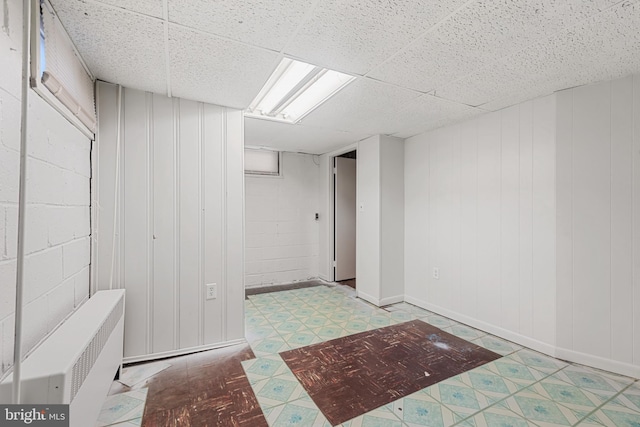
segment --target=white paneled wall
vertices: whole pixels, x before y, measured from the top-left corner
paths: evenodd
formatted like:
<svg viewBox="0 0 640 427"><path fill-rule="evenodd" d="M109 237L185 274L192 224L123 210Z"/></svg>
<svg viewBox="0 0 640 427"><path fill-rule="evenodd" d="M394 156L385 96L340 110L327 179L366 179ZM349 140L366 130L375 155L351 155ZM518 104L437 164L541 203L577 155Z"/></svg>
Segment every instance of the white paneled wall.
<svg viewBox="0 0 640 427"><path fill-rule="evenodd" d="M555 96L528 102L460 124L410 138L405 143L405 300L548 352L555 343ZM433 268L439 268L439 279L433 278Z"/></svg>
<svg viewBox="0 0 640 427"><path fill-rule="evenodd" d="M271 284L289 283L318 277L319 222L315 220L315 213L319 212L320 172L320 156L283 152L281 156L281 176L276 177L246 174L245 178L246 234L246 247L245 282L247 287Z"/></svg>
<svg viewBox="0 0 640 427"><path fill-rule="evenodd" d="M244 335L243 318L244 291L243 276L243 119L241 111L128 89L123 89L121 160L119 172L120 185L114 234L114 193L116 162L116 85L98 83L99 150L98 183L99 212L97 230L96 276L99 289L109 288L111 279L112 245L115 237L113 288L126 288L125 356L131 360L205 347L241 339ZM205 284L217 283L217 299L205 300Z"/></svg>
<svg viewBox="0 0 640 427"><path fill-rule="evenodd" d="M404 202L404 140L392 137L378 135L358 142L357 185L357 239L356 264L357 292L359 297L379 306L402 301L404 292Z"/></svg>
<svg viewBox="0 0 640 427"><path fill-rule="evenodd" d="M90 159L91 141L37 95L29 92L29 118L28 151L26 247L24 295L23 356L87 299L89 292L89 211ZM0 22L4 23L0 36L0 55L2 62L0 69L0 378L13 362L13 352L16 270L20 131L20 113L22 1L8 0L0 10Z"/></svg>
<svg viewBox="0 0 640 427"><path fill-rule="evenodd" d="M639 376L640 372L640 76L630 76L617 80L563 91L558 94L557 152L558 188L558 233L557 237L558 267L557 299L558 309L557 323L559 356L571 358L580 362Z"/></svg>

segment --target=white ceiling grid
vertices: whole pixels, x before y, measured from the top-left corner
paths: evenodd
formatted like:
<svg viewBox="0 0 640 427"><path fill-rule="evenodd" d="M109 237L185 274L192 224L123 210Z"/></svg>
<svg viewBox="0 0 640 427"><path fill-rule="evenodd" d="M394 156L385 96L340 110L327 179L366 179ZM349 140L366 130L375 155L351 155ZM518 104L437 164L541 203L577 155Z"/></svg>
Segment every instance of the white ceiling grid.
<svg viewBox="0 0 640 427"><path fill-rule="evenodd" d="M284 55L360 77L296 125L247 119L246 144L320 153L377 133L406 137L565 88L640 72L640 1L634 0L227 0L52 0L54 7L90 69L98 78L136 88L242 109L246 108Z"/></svg>

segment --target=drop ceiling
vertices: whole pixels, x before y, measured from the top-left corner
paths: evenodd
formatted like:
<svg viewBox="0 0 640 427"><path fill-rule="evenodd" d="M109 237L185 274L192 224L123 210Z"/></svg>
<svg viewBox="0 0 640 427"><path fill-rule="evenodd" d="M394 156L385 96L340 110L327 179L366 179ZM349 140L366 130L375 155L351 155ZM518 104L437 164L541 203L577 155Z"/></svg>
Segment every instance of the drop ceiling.
<svg viewBox="0 0 640 427"><path fill-rule="evenodd" d="M355 81L309 115L297 125L246 118L246 144L320 154L376 134L394 135L403 138L566 88L640 72L640 0L221 0L51 0L62 22L95 77L139 89L241 109L248 106L284 55L357 76Z"/></svg>

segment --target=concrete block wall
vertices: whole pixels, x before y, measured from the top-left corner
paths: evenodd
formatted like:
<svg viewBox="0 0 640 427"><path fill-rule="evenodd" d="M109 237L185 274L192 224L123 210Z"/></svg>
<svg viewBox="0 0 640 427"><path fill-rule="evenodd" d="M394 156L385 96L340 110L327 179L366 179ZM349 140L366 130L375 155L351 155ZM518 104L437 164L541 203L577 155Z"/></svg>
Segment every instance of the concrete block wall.
<svg viewBox="0 0 640 427"><path fill-rule="evenodd" d="M23 340L23 355L30 351L88 297L89 290L90 232L90 155L91 141L35 93L29 92L29 137L27 189L28 206L27 211ZM0 11L0 55L3 64L0 68L0 378L12 364L13 354L17 237L20 130L20 111L22 2L18 0L6 0Z"/></svg>
<svg viewBox="0 0 640 427"><path fill-rule="evenodd" d="M245 283L247 287L295 282L318 277L319 224L315 219L315 213L319 211L319 157L312 155L283 152L281 159L281 177L245 175L245 213L246 217L245 266Z"/></svg>

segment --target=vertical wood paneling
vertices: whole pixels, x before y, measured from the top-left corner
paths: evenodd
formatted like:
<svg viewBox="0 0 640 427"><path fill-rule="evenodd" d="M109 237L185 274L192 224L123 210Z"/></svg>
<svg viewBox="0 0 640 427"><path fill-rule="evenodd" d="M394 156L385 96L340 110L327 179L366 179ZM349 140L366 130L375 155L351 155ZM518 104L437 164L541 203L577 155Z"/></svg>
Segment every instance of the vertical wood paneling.
<svg viewBox="0 0 640 427"><path fill-rule="evenodd" d="M179 225L180 229L179 238L180 255L179 264L180 304L180 319L179 342L181 349L199 345L199 293L203 291L203 287L199 280L199 262L200 252L199 248L200 234L199 224L200 220L199 164L200 160L199 155L200 136L199 129L199 108L197 103L190 101L180 100L180 140L179 147Z"/></svg>
<svg viewBox="0 0 640 427"><path fill-rule="evenodd" d="M115 227L121 226L122 246L117 242L116 258L124 260L122 285L127 291L127 311L125 330L125 357L138 357L202 345L208 345L242 338L244 333L243 196L243 125L241 112L220 107L125 89L123 148L121 170L122 203ZM107 213L100 216L102 232L112 229L113 190L115 159L115 86L99 83L101 109L99 139L101 143L100 170L104 171L99 202L101 207L108 206ZM111 259L110 238L98 255L97 266L108 275ZM218 299L204 301L204 283L218 283Z"/></svg>
<svg viewBox="0 0 640 427"><path fill-rule="evenodd" d="M174 208L175 204L176 182L173 108L172 99L162 96L153 96L153 131L154 135L153 156L153 174L154 188L153 192L154 228L153 236L154 252L153 262L154 292L153 298L154 308L153 315L154 327L152 351L156 353L174 349L174 319L176 315L174 296L176 244L175 239L175 221Z"/></svg>
<svg viewBox="0 0 640 427"><path fill-rule="evenodd" d="M478 244L477 212L478 200L478 172L477 119L460 125L460 172L460 203L461 265L461 290L463 297L460 307L461 312L473 317L477 317L477 290L478 278L477 274Z"/></svg>
<svg viewBox="0 0 640 427"><path fill-rule="evenodd" d="M428 185L428 168L419 166L428 158L429 143L418 140L413 142L406 142L405 148L405 252L405 293L416 297L422 300L426 300L426 292L425 279L428 275L429 265L425 258L428 252L428 230L423 226L428 220L425 214L428 206L428 192L424 191L425 186ZM412 229L413 233L406 232Z"/></svg>
<svg viewBox="0 0 640 427"><path fill-rule="evenodd" d="M452 176L451 187L451 225L449 238L451 243L451 263L450 270L452 293L452 306L454 310L459 311L462 305L462 301L465 296L462 290L461 275L462 262L461 241L461 220L462 216L461 205L461 160L460 135L462 131L460 126L456 126L453 130L453 139L450 141L452 153L452 167L451 172Z"/></svg>
<svg viewBox="0 0 640 427"><path fill-rule="evenodd" d="M573 342L573 188L573 152L574 148L573 133L573 90L558 92L557 99L557 119L556 132L557 138L556 155L557 159L556 176L557 231L556 240L557 283L556 287L557 303L558 308L556 321L557 339L557 346L564 348L573 348Z"/></svg>
<svg viewBox="0 0 640 427"><path fill-rule="evenodd" d="M244 118L243 111L227 110L226 119L226 156L225 161L226 183L226 204L227 208L226 229L226 278L226 340L240 339L244 337L244 208Z"/></svg>
<svg viewBox="0 0 640 427"><path fill-rule="evenodd" d="M225 304L222 273L223 257L222 233L224 216L223 191L224 180L223 175L223 109L217 106L205 105L204 112L204 165L204 214L205 218L204 237L204 284L213 283L219 284L219 298L212 300L204 301L204 342L219 342L223 340L223 308Z"/></svg>
<svg viewBox="0 0 640 427"><path fill-rule="evenodd" d="M532 206L533 230L533 257L532 261L534 290L533 294L534 338L544 342L555 343L556 289L555 236L556 231L555 202L555 126L556 101L555 96L537 99L533 101L533 119L534 123L532 160L533 166L532 188L533 192Z"/></svg>
<svg viewBox="0 0 640 427"><path fill-rule="evenodd" d="M500 284L500 191L501 184L500 175L500 114L489 114L479 118L478 125L478 248L478 292L477 299L479 319L495 325L499 325L501 309Z"/></svg>
<svg viewBox="0 0 640 427"><path fill-rule="evenodd" d="M500 275L502 306L501 325L519 330L519 251L520 247L519 230L519 135L520 113L519 106L515 106L501 111L501 206L500 251L501 255L500 264L501 270Z"/></svg>
<svg viewBox="0 0 640 427"><path fill-rule="evenodd" d="M112 246L114 237L114 202L115 180L116 148L115 142L117 129L116 122L117 113L116 108L116 91L99 85L98 90L98 109L102 118L100 125L100 137L96 144L99 151L99 163L93 173L99 173L98 190L100 197L97 248L97 253L93 259L102 261L93 264L97 280L97 290L108 290L111 272Z"/></svg>
<svg viewBox="0 0 640 427"><path fill-rule="evenodd" d="M631 363L633 358L633 342L628 338L633 336L633 253L632 232L633 200L632 196L633 164L633 76L611 82L611 248L611 359Z"/></svg>
<svg viewBox="0 0 640 427"><path fill-rule="evenodd" d="M610 83L606 82L598 85L586 86L574 89L574 153L573 234L574 272L574 326L574 350L608 358L611 350L610 335L611 321L610 316L610 208L611 204L610 183L611 172L610 167Z"/></svg>
<svg viewBox="0 0 640 427"><path fill-rule="evenodd" d="M533 294L534 290L533 277L533 166L533 102L529 101L520 105L519 131L519 241L519 333L525 336L533 336Z"/></svg>
<svg viewBox="0 0 640 427"><path fill-rule="evenodd" d="M122 219L123 231L123 254L124 285L127 299L125 316L129 330L125 335L125 354L147 354L148 325L148 294L147 290L148 272L148 227L148 178L147 123L145 119L147 115L146 93L128 89L123 97L124 111L124 134L122 146L123 154L121 185L123 200L122 208L125 214Z"/></svg>
<svg viewBox="0 0 640 427"><path fill-rule="evenodd" d="M632 194L633 202L633 228L632 232L633 240L633 299L634 303L633 318L633 363L640 367L640 79L637 74L633 79L633 167Z"/></svg>

